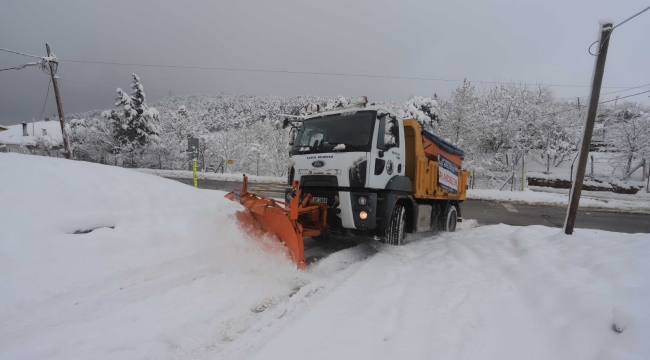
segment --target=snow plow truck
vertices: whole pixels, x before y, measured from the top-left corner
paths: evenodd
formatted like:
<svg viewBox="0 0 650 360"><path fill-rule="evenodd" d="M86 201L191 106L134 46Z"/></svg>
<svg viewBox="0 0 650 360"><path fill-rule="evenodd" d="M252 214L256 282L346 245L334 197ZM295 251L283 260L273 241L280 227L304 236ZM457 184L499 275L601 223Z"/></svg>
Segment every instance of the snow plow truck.
<svg viewBox="0 0 650 360"><path fill-rule="evenodd" d="M427 131L423 131L415 119L403 119L385 108L367 103L367 98L361 97L354 106L323 111L317 106L311 106L312 114L305 116L285 116L283 128L291 127L288 179L290 186L285 193L285 201L275 200L247 191L247 179L245 175L242 189L228 193L226 197L241 204L248 210L237 214L240 225L249 229L257 228L273 234L286 245L289 254L300 269L305 269L303 237L308 236L318 240L325 240L332 235L347 234L365 236L393 245L404 244L405 233L432 231L454 231L458 222L462 221L460 204L466 199L467 181L470 172L462 169L463 151Z"/></svg>

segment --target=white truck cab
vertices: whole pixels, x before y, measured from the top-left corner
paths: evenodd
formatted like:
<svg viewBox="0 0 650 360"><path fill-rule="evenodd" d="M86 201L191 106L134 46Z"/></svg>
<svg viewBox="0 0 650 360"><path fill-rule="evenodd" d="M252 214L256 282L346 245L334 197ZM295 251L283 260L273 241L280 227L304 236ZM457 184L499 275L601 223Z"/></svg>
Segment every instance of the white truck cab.
<svg viewBox="0 0 650 360"><path fill-rule="evenodd" d="M318 202L326 202L331 209L328 224L334 228L369 230L377 228L388 217L383 214L377 214L387 205L382 195L387 191L400 190L406 195L410 190L410 182L405 176L405 141L401 118L380 106L367 106L320 112L304 117L295 130L295 139L290 149L290 167L289 182L296 179L300 182L303 193L309 192ZM392 189L397 183L401 188Z"/></svg>
<svg viewBox="0 0 650 360"><path fill-rule="evenodd" d="M460 203L465 200L469 172L461 168L464 152L427 131L422 131L415 119L403 119L383 107L361 103L354 107L318 112L293 120L285 119L285 127L292 125L292 137L290 150L289 185L295 180L300 182L301 197L310 193L315 203L327 204L327 228L335 233L339 230L358 232L369 234L390 244L401 244L406 232L428 231L434 229L454 231L457 221L463 221L460 217ZM289 203L294 192L287 188L286 198Z"/></svg>

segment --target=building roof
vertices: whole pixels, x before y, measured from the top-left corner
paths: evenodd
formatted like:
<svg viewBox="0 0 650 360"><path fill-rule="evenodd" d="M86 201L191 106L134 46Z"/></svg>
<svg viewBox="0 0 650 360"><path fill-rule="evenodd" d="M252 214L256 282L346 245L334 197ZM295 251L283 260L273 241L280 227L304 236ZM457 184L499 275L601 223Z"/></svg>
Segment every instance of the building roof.
<svg viewBox="0 0 650 360"><path fill-rule="evenodd" d="M52 121L45 121L31 122L27 123L27 130L28 136L23 136L23 129L22 124L4 126L7 130L0 132L0 144L26 145L35 145L38 140L48 141L51 146L58 146L62 144L62 138L61 127L59 121L54 120ZM43 130L46 130L46 135L43 135Z"/></svg>

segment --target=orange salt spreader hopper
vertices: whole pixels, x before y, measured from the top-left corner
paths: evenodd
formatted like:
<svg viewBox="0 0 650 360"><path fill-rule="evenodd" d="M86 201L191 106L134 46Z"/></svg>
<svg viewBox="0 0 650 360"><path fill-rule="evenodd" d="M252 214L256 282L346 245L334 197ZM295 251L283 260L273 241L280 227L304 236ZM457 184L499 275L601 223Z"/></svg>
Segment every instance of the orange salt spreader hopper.
<svg viewBox="0 0 650 360"><path fill-rule="evenodd" d="M300 202L300 188L298 180L292 182L292 201L288 203L268 198L254 193L248 192L247 187L248 177L244 175L242 189L227 193L225 197L244 206L246 210L239 212L237 217L241 227L245 231L252 233L254 229L258 228L267 233L273 234L286 246L290 256L300 270L304 270L306 266L304 252L303 236L318 236L326 229L327 205L313 203L311 194L307 194ZM252 218L245 215L252 214Z"/></svg>

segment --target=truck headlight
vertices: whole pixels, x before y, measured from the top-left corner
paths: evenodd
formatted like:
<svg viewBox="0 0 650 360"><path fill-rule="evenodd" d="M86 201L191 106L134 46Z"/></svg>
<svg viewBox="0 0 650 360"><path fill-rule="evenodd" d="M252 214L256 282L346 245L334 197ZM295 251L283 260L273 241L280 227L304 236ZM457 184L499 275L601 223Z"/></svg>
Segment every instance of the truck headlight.
<svg viewBox="0 0 650 360"><path fill-rule="evenodd" d="M366 211L360 211L359 215L360 219L364 220L366 219L368 215Z"/></svg>
<svg viewBox="0 0 650 360"><path fill-rule="evenodd" d="M362 206L366 205L367 201L366 197L360 196L362 197L359 197L358 201L359 205L363 205Z"/></svg>

